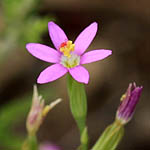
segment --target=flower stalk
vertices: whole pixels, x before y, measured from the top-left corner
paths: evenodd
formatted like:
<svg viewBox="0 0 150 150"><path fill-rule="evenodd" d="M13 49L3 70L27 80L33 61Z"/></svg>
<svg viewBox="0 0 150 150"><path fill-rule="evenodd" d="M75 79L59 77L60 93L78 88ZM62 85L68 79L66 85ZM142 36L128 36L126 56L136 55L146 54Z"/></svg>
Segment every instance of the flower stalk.
<svg viewBox="0 0 150 150"><path fill-rule="evenodd" d="M38 144L37 139L35 135L28 135L22 146L22 150L37 150L38 148Z"/></svg>
<svg viewBox="0 0 150 150"><path fill-rule="evenodd" d="M80 149L83 150L88 150L88 139L89 141L88 136L88 131L86 126L83 131L80 139L82 144L81 143Z"/></svg>
<svg viewBox="0 0 150 150"><path fill-rule="evenodd" d="M105 129L103 133L98 140L92 149L93 150L115 150L115 149L119 143L122 138L124 133L124 129L123 125L119 123L116 120L114 123L110 125Z"/></svg>

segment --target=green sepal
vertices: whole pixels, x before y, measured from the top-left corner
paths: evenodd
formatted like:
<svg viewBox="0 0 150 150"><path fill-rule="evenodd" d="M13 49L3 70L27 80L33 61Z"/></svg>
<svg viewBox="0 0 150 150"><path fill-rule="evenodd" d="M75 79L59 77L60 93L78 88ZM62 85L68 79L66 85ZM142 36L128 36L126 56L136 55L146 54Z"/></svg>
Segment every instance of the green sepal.
<svg viewBox="0 0 150 150"><path fill-rule="evenodd" d="M115 150L117 146L122 138L124 133L124 129L123 125L122 125L116 121L115 122L107 127L102 134L92 149L93 150Z"/></svg>
<svg viewBox="0 0 150 150"><path fill-rule="evenodd" d="M68 75L67 79L68 83L67 81L68 92L70 100L70 106L72 114L77 123L78 127L80 131L81 136L82 134L82 133L85 127L86 122L87 108L87 102L86 95L85 91L84 84L80 83L76 81L69 75Z"/></svg>

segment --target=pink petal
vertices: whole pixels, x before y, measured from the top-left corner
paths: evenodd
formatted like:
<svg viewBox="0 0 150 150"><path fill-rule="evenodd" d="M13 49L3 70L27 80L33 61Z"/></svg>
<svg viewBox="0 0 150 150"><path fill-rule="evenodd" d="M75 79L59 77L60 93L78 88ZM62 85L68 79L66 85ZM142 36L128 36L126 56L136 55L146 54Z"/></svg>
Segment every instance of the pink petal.
<svg viewBox="0 0 150 150"><path fill-rule="evenodd" d="M69 71L71 75L76 81L87 84L89 80L89 73L88 72L85 68L81 66L76 66L78 67L75 67L69 70Z"/></svg>
<svg viewBox="0 0 150 150"><path fill-rule="evenodd" d="M60 46L63 42L68 41L68 39L65 33L58 25L51 21L51 22L48 23L49 34L54 45L57 50L59 50Z"/></svg>
<svg viewBox="0 0 150 150"><path fill-rule="evenodd" d="M81 64L85 64L93 62L104 59L105 58L112 54L112 51L111 50L107 50L101 49L103 50L94 50L86 53L82 56L81 57L81 61L80 62Z"/></svg>
<svg viewBox="0 0 150 150"><path fill-rule="evenodd" d="M47 83L55 80L61 77L65 74L66 74L68 70L60 64L55 64L53 65L48 67L43 71L41 72L37 80L37 83L44 84L42 83Z"/></svg>
<svg viewBox="0 0 150 150"><path fill-rule="evenodd" d="M54 63L58 63L60 60L60 53L59 53L55 50L52 48L48 47L48 46L36 43L30 43L26 45L27 50L34 56L37 57L37 58L47 62Z"/></svg>
<svg viewBox="0 0 150 150"><path fill-rule="evenodd" d="M84 52L89 46L96 34L97 30L97 23L95 22L91 24L83 30L77 38L74 43L75 45L75 52L79 55L83 54Z"/></svg>

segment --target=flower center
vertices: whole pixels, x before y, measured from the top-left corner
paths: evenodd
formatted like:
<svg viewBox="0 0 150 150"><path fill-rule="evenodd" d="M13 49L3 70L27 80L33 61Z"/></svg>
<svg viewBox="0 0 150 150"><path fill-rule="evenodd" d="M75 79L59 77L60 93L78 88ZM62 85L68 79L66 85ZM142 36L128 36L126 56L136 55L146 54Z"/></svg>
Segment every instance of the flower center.
<svg viewBox="0 0 150 150"><path fill-rule="evenodd" d="M61 56L61 60L60 62L64 67L68 68L72 68L80 64L80 56L76 55L78 54L73 53L75 45L76 44L71 43L73 42L69 40L70 41L64 42L60 45L60 49L58 50L64 54Z"/></svg>
<svg viewBox="0 0 150 150"><path fill-rule="evenodd" d="M71 56L71 52L74 51L75 44L72 44L72 41L68 40L70 41L64 42L60 45L60 52L62 52L64 56L68 57L69 59Z"/></svg>
<svg viewBox="0 0 150 150"><path fill-rule="evenodd" d="M80 56L77 55L73 53L70 53L70 57L69 57L62 55L61 58L61 62L60 62L64 67L68 68L72 68L78 66L80 63Z"/></svg>

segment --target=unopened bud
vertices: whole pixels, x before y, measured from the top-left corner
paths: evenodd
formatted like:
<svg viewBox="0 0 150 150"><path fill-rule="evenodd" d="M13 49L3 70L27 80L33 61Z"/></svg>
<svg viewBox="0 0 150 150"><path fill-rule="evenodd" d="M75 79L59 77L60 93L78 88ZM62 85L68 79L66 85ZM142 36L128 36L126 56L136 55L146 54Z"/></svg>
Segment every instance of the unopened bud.
<svg viewBox="0 0 150 150"><path fill-rule="evenodd" d="M141 86L142 87L137 87L135 83L131 84L133 83L130 83L128 88L126 92L121 98L121 102L116 114L116 118L118 122L119 121L122 124L126 124L132 117L137 103L138 103L143 87Z"/></svg>
<svg viewBox="0 0 150 150"><path fill-rule="evenodd" d="M43 121L48 112L57 104L62 100L60 99L58 99L50 104L45 106L44 101L44 100L38 93L37 87L35 84L33 92L32 105L29 113L27 119L26 126L29 134L31 135L35 135Z"/></svg>

